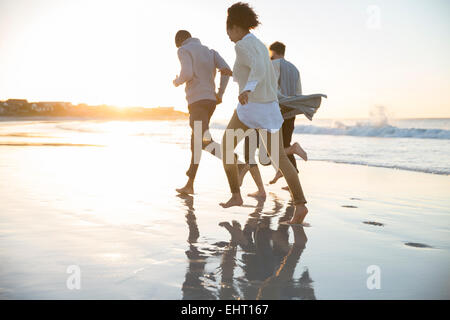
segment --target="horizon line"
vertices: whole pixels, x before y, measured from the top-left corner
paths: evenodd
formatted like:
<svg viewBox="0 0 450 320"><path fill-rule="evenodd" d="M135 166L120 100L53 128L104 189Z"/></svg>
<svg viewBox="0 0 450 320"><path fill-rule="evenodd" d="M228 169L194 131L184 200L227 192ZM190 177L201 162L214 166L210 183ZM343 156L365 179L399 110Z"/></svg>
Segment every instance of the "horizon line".
<svg viewBox="0 0 450 320"><path fill-rule="evenodd" d="M0 100L5 102L10 99L13 100L26 100L30 103L43 102L57 102L70 103L74 105L81 105L83 104L89 106L106 106L120 108L172 108L176 110L179 107L175 106L153 106L131 105L118 105L103 103L95 104L91 104L84 102L60 101L55 100L51 101L52 100L42 101L30 101L25 98L10 98L4 99L0 99ZM446 116L436 117L435 116L431 117L388 117L388 119L407 120L421 120L446 119L450 119L450 115ZM325 118L321 118L319 116L314 118L317 120L357 120L370 119L370 116L366 117L345 117ZM228 120L228 118L219 118L215 120ZM185 111L179 110L183 112Z"/></svg>

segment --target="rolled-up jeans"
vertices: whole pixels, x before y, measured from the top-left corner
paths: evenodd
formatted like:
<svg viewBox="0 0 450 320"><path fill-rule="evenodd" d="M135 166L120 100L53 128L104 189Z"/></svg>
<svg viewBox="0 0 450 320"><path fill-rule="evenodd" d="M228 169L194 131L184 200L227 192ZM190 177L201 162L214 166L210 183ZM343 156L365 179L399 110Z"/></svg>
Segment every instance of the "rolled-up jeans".
<svg viewBox="0 0 450 320"><path fill-rule="evenodd" d="M276 170L281 170L285 178L289 188L294 204L304 204L307 202L304 195L297 172L285 153L281 129L275 132L270 132L264 129L256 129L258 133L260 140L269 156L272 164ZM222 160L229 184L231 193L239 193L240 189L238 177L238 169L234 155L234 151L238 143L245 138L246 133L254 131L241 122L235 110L225 132L222 141L222 151L223 155Z"/></svg>
<svg viewBox="0 0 450 320"><path fill-rule="evenodd" d="M216 101L212 100L201 100L188 105L189 113L189 124L192 130L190 148L191 146L191 160L189 168L186 173L186 174L190 179L194 180L198 169L201 155L201 151L195 154L195 147L194 126L195 122L201 122L201 131L202 137L198 137L202 139L202 149L204 149L210 144L215 141L210 138L205 137L205 132L209 130L209 124L211 117L215 111L216 105Z"/></svg>

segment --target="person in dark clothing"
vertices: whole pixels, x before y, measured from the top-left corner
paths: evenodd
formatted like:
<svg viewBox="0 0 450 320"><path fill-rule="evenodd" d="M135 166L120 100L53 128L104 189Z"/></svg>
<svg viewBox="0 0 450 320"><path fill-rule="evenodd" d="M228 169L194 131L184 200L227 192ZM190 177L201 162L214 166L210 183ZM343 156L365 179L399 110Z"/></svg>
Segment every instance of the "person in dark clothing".
<svg viewBox="0 0 450 320"><path fill-rule="evenodd" d="M271 58L275 71L279 85L279 90L282 95L287 96L302 95L302 88L300 74L297 68L290 62L284 58L286 46L280 42L274 42L269 48ZM286 153L289 159L298 172L297 165L294 155L295 154L299 155L303 160L307 161L307 154L297 141L291 146L292 137L295 126L296 115L288 116L287 114L291 109L285 106L281 105L280 106L284 119L282 129L283 141ZM271 184L276 182L282 175L280 171L278 171L274 179L270 181Z"/></svg>

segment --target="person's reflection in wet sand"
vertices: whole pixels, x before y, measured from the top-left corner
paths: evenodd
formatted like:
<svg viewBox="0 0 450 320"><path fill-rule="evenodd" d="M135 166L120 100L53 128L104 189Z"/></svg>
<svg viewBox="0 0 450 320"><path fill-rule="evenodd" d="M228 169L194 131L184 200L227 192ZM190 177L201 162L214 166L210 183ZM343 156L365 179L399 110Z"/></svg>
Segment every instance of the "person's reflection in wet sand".
<svg viewBox="0 0 450 320"><path fill-rule="evenodd" d="M280 224L276 230L270 230L270 217L264 217L257 221L256 217L248 219L243 231L238 222L223 222L218 225L227 229L231 236L230 246L234 249L232 261L235 262L236 247L240 246L243 251L242 257L244 276L244 281L238 281L244 299L264 299L267 295L272 299L291 299L295 297L305 299L315 299L314 293L308 271L304 272L297 284L292 278L295 268L304 249L307 238L302 228L293 227L295 241L291 248L289 244L289 226ZM295 208L289 205L280 221L289 221ZM236 263L226 265L227 268L234 268ZM226 273L232 275L234 271L227 269ZM227 281L232 281L230 276ZM275 208L279 207L275 202Z"/></svg>
<svg viewBox="0 0 450 320"><path fill-rule="evenodd" d="M219 299L221 300L238 299L239 295L234 285L234 270L236 266L236 256L237 246L232 244L234 240L232 240L229 245L223 253L222 260L220 266L220 268L222 271L219 290Z"/></svg>
<svg viewBox="0 0 450 320"><path fill-rule="evenodd" d="M259 217L264 207L264 204L266 200L265 198L258 198L257 201L257 203L255 207L255 211L252 213L248 215L251 217Z"/></svg>
<svg viewBox="0 0 450 320"><path fill-rule="evenodd" d="M205 276L206 257L196 246L197 241L200 235L197 224L194 212L195 210L193 206L193 197L189 195L178 195L178 197L184 200L184 203L187 208L186 220L188 225L189 231L188 239L189 249L185 253L189 260L189 265L187 269L184 282L182 286L183 300L210 299L216 299L215 295L209 290L205 288L203 280L201 278Z"/></svg>
<svg viewBox="0 0 450 320"><path fill-rule="evenodd" d="M298 298L304 300L316 300L308 270L304 271L297 282L293 280L294 271L304 250L307 239L303 226L299 225L287 227L292 227L294 235L294 243L287 254L283 259L278 269L275 274L265 280L258 292L256 299L268 299L272 300L277 299L287 299Z"/></svg>
<svg viewBox="0 0 450 320"><path fill-rule="evenodd" d="M253 234L253 228L251 227L252 221L258 221L254 218L250 218L243 232L239 222L233 220L231 225L229 222L222 222L218 224L229 231L231 238L227 249L224 251L220 267L222 271L222 275L221 279L219 297L221 300L232 299L239 299L239 294L234 285L234 270L236 266L236 259L237 247L240 246L246 251L254 251ZM255 210L250 216L253 217L259 217L264 207L265 198L259 198Z"/></svg>
<svg viewBox="0 0 450 320"><path fill-rule="evenodd" d="M272 274L269 267L264 264L260 256L265 256L264 252L270 244L270 237L267 237L267 230L263 230L265 225L267 228L271 220L268 217L260 218L264 205L264 199L260 199L254 212L249 215L250 217L247 221L243 230L239 222L235 221L230 222L221 222L219 225L227 229L231 236L227 258L228 261L233 261L234 265L230 263L226 264L222 263L221 267L224 274L233 275L235 266L237 247L240 246L243 251L241 259L244 264L242 267L244 272L244 278L239 280L245 280L237 283L244 299L254 299L257 293L257 287L255 288L254 283L260 283ZM277 208L281 208L275 200L274 212ZM233 285L233 279L228 275L228 281ZM264 273L269 274L264 277ZM248 285L249 282L253 285ZM235 297L227 297L230 298L237 298Z"/></svg>

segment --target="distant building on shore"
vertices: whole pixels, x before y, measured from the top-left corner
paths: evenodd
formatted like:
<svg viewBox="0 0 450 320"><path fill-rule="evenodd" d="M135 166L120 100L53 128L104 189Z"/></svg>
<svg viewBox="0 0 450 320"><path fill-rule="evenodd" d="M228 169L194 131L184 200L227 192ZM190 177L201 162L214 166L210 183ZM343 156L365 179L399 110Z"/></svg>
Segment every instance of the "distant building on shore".
<svg viewBox="0 0 450 320"><path fill-rule="evenodd" d="M52 106L45 103L37 102L39 103L32 103L31 108L32 111L39 112L48 112L53 111L53 107Z"/></svg>
<svg viewBox="0 0 450 320"><path fill-rule="evenodd" d="M9 112L14 112L18 113L23 112L27 112L29 109L29 104L27 100L25 99L8 99L7 101L3 103L3 108Z"/></svg>
<svg viewBox="0 0 450 320"><path fill-rule="evenodd" d="M14 105L23 106L28 104L28 101L25 99L9 99L5 102L9 105Z"/></svg>
<svg viewBox="0 0 450 320"><path fill-rule="evenodd" d="M68 102L36 102L31 104L31 110L38 112L54 112L52 111L58 112L62 112L67 111L72 109L73 107L72 103Z"/></svg>
<svg viewBox="0 0 450 320"><path fill-rule="evenodd" d="M159 107L155 108L135 107L130 107L122 108L106 105L90 106L84 103L75 105L69 102L54 101L34 102L29 102L25 99L9 99L5 101L0 101L0 116L14 116L27 117L31 116L62 117L68 116L75 117L79 117L87 119L142 119L170 120L179 119L186 119L188 114L174 109L174 107Z"/></svg>

